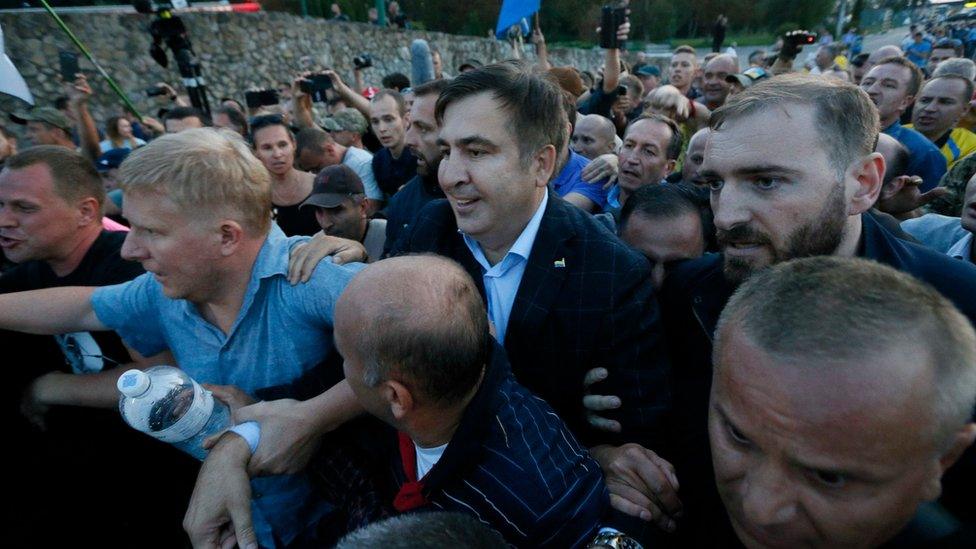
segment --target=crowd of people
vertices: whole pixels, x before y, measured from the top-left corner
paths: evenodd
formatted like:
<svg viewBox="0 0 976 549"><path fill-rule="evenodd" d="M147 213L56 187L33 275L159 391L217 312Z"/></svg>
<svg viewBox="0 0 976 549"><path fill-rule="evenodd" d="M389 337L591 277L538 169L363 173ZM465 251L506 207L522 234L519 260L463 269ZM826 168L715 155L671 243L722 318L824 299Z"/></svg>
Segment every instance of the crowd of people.
<svg viewBox="0 0 976 549"><path fill-rule="evenodd" d="M430 80L387 74L381 87L366 86L359 70L351 87L333 70L315 68L332 83L322 102L313 101L304 72L280 87L283 104L248 109L231 97L207 114L165 84L161 117L112 116L100 128L87 108L92 92L84 74L67 84L63 102L12 114L28 143L0 130L0 342L31 363L10 365L9 415L15 418L14 499L25 512L14 530L41 545L87 541L103 546L286 547L972 547L976 542L976 419L976 138L970 116L976 69L961 45L937 40L926 54L912 43L853 53L854 40L817 44L810 68L803 68L793 32L774 50L748 56L676 47L665 67L609 47L598 75L552 65L536 28L537 61L465 62L448 78L436 49L429 48ZM203 463L124 426L118 416L116 382L123 370L176 364L230 407L237 427L209 439Z"/></svg>

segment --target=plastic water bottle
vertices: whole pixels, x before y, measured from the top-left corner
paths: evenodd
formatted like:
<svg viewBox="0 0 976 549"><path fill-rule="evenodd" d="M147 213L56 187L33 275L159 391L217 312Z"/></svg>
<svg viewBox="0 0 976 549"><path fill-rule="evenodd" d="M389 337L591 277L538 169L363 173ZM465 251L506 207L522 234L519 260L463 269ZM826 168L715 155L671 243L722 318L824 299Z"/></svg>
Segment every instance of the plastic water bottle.
<svg viewBox="0 0 976 549"><path fill-rule="evenodd" d="M226 405L213 397L212 393L202 387L178 368L167 366L157 366L143 371L135 369L126 372L118 379L117 386L122 394L119 405L122 417L131 427L171 444L202 461L208 452L202 446L203 441L210 436L230 427L230 411Z"/></svg>

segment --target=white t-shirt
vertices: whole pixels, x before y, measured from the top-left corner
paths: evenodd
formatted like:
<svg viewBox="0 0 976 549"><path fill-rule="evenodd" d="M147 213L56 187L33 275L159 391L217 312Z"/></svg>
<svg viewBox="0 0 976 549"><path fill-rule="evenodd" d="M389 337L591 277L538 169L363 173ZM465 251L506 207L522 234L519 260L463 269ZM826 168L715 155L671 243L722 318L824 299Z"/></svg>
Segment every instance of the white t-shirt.
<svg viewBox="0 0 976 549"><path fill-rule="evenodd" d="M443 454L448 444L443 445L431 448L421 448L414 443L416 454L417 479L422 479L434 466L439 460Z"/></svg>
<svg viewBox="0 0 976 549"><path fill-rule="evenodd" d="M372 166L372 154L365 150L354 147L348 147L341 163L348 166L355 171L362 181L365 193L368 198L381 201L385 198L374 176Z"/></svg>

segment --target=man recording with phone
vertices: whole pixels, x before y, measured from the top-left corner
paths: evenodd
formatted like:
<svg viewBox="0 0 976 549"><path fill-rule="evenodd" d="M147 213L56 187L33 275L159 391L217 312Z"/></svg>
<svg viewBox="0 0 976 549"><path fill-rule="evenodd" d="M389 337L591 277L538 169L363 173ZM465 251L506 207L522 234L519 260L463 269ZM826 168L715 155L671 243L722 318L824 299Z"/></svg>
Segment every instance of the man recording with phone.
<svg viewBox="0 0 976 549"><path fill-rule="evenodd" d="M630 24L627 18L628 9L626 0L615 6L605 5L602 11L600 34L600 45L605 51L605 59L602 84L597 86L579 103L578 110L582 115L597 114L613 120L612 108L619 96L627 93L619 81L622 70L620 56L620 50L627 39L630 29Z"/></svg>

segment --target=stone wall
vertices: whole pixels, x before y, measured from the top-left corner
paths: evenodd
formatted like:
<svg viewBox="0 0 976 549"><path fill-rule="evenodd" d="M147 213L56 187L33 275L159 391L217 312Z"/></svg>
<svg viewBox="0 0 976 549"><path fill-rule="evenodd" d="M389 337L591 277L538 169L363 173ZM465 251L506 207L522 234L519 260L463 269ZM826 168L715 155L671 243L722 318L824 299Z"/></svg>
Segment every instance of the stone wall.
<svg viewBox="0 0 976 549"><path fill-rule="evenodd" d="M490 39L430 32L382 29L362 23L334 23L319 19L306 19L282 13L192 13L182 15L195 50L201 60L211 99L227 96L242 98L246 89L272 87L278 82L289 80L299 68L302 56L314 56L322 65L335 68L347 83L352 83L352 57L367 51L373 56L375 68L366 70L366 83L378 86L382 76L395 71L410 75L410 42L422 37L442 51L446 72L453 73L460 63L471 58L487 62L511 58L511 47L506 43ZM169 69L160 68L148 54L151 39L146 29L149 19L136 14L98 14L65 14L64 21L144 114L154 114L161 104L156 99L147 97L144 90L158 81L179 82L179 76L172 58ZM0 18L8 53L27 81L40 105L49 105L60 94L58 50L76 50L50 16L43 13L1 13ZM81 58L81 66L96 90L91 109L99 122L118 112L121 103L87 60ZM550 53L553 63L594 71L602 64L602 52L597 50L558 49Z"/></svg>

